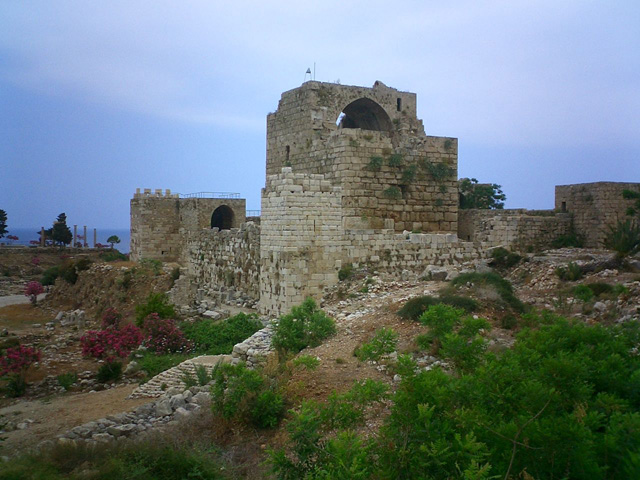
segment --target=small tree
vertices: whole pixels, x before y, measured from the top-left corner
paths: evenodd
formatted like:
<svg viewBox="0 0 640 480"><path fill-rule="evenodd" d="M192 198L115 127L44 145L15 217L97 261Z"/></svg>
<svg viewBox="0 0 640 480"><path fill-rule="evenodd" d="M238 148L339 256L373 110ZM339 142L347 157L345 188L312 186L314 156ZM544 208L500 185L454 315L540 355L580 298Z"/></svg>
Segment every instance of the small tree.
<svg viewBox="0 0 640 480"><path fill-rule="evenodd" d="M109 237L108 236L107 242L111 244L111 248L113 251L114 247L114 244L118 244L122 241L120 239L117 235L113 235Z"/></svg>
<svg viewBox="0 0 640 480"><path fill-rule="evenodd" d="M8 377L7 389L11 397L20 397L26 390L26 372L33 363L40 361L41 356L41 352L32 347L27 347L23 345L19 345L14 348L8 348L0 358L0 377Z"/></svg>
<svg viewBox="0 0 640 480"><path fill-rule="evenodd" d="M30 300L33 306L36 306L37 302L37 295L44 293L44 289L41 283L37 281L30 281L25 288L25 296L29 297Z"/></svg>
<svg viewBox="0 0 640 480"><path fill-rule="evenodd" d="M6 211L0 209L0 238L3 238L6 234L8 232L7 227L7 216Z"/></svg>
<svg viewBox="0 0 640 480"><path fill-rule="evenodd" d="M54 243L58 243L60 245L67 245L71 243L73 236L71 232L66 223L66 215L63 211L57 218L56 222L54 222L53 227L46 232L47 236L52 239Z"/></svg>
<svg viewBox="0 0 640 480"><path fill-rule="evenodd" d="M477 179L473 178L465 178L460 181L459 187L460 209L503 209L506 196L502 191L500 185L496 184L479 184Z"/></svg>

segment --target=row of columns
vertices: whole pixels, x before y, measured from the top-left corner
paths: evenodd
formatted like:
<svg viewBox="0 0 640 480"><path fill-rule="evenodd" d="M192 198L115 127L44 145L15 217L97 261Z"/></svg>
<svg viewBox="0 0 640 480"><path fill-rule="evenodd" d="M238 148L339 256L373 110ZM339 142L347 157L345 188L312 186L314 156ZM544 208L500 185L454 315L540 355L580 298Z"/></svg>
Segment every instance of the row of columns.
<svg viewBox="0 0 640 480"><path fill-rule="evenodd" d="M90 246L87 242L87 226L83 226L83 237L82 248L87 248ZM74 225L73 232L73 236L72 247L75 247L78 239L77 230L77 225ZM41 226L40 239L40 244L43 248L45 245L45 228ZM95 248L97 243L97 230L95 227L93 230L93 248Z"/></svg>

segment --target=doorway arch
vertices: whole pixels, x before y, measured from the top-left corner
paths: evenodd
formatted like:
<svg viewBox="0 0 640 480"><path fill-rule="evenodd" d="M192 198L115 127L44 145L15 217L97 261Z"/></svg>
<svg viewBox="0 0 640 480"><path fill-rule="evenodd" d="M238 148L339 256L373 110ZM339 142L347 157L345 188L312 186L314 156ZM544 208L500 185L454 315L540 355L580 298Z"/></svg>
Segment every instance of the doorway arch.
<svg viewBox="0 0 640 480"><path fill-rule="evenodd" d="M377 103L367 98L361 98L352 102L345 107L340 115L339 128L359 128L364 130L383 131L392 131L392 125L391 119L384 109Z"/></svg>
<svg viewBox="0 0 640 480"><path fill-rule="evenodd" d="M226 230L231 229L233 225L234 215L233 210L229 206L225 205L221 205L214 210L211 217L211 228L217 228L220 230Z"/></svg>

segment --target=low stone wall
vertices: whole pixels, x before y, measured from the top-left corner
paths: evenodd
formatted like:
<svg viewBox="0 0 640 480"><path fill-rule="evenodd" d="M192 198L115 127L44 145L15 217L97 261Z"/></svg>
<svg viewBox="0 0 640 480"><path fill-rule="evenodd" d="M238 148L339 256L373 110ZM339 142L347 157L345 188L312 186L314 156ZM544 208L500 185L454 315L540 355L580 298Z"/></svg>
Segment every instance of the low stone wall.
<svg viewBox="0 0 640 480"><path fill-rule="evenodd" d="M191 287L190 291L193 296L198 289L204 297L225 303L243 298L250 303L258 302L259 295L260 253L260 227L251 222L247 222L238 229L222 230L181 231L185 237L185 246L183 259Z"/></svg>
<svg viewBox="0 0 640 480"><path fill-rule="evenodd" d="M543 211L531 211L524 209L494 210L473 210L459 210L459 227L458 234L460 238L467 241L480 242L488 246L503 246L518 250L524 250L530 247L537 249L549 247L553 240L570 232L572 220L571 215L566 213L557 213L551 210Z"/></svg>
<svg viewBox="0 0 640 480"><path fill-rule="evenodd" d="M344 249L344 256L343 263L366 263L374 267L377 271L393 274L399 274L407 270L418 274L422 272L429 266L452 266L470 262L474 262L486 257L486 251L477 243L459 241L455 234L398 234L391 230L363 230L359 231L348 231L345 236L347 245Z"/></svg>
<svg viewBox="0 0 640 480"><path fill-rule="evenodd" d="M268 355L273 351L271 344L271 339L274 332L274 326L271 324L253 334L253 335L242 342L234 346L231 356L231 364L237 364L241 362L246 364L248 368L254 368L264 364Z"/></svg>

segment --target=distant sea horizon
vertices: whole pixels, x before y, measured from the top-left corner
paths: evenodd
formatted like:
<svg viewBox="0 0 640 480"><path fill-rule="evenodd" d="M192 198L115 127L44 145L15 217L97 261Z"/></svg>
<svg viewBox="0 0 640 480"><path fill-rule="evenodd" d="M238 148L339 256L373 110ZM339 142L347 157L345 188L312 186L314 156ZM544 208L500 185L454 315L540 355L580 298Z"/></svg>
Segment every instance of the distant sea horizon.
<svg viewBox="0 0 640 480"><path fill-rule="evenodd" d="M18 245L30 245L31 240L39 241L39 237L40 227L26 228L11 228L9 224L7 234L0 239L0 243ZM130 228L102 228L96 227L97 235L97 242L103 244L108 244L107 240L110 236L115 235L119 237L121 242L113 247L124 253L129 253L130 247ZM93 244L93 228L87 228L87 242L92 248ZM16 236L20 239L16 241L7 240L6 235L12 235ZM78 235L83 235L83 228L78 228ZM70 226L72 233L74 229Z"/></svg>

